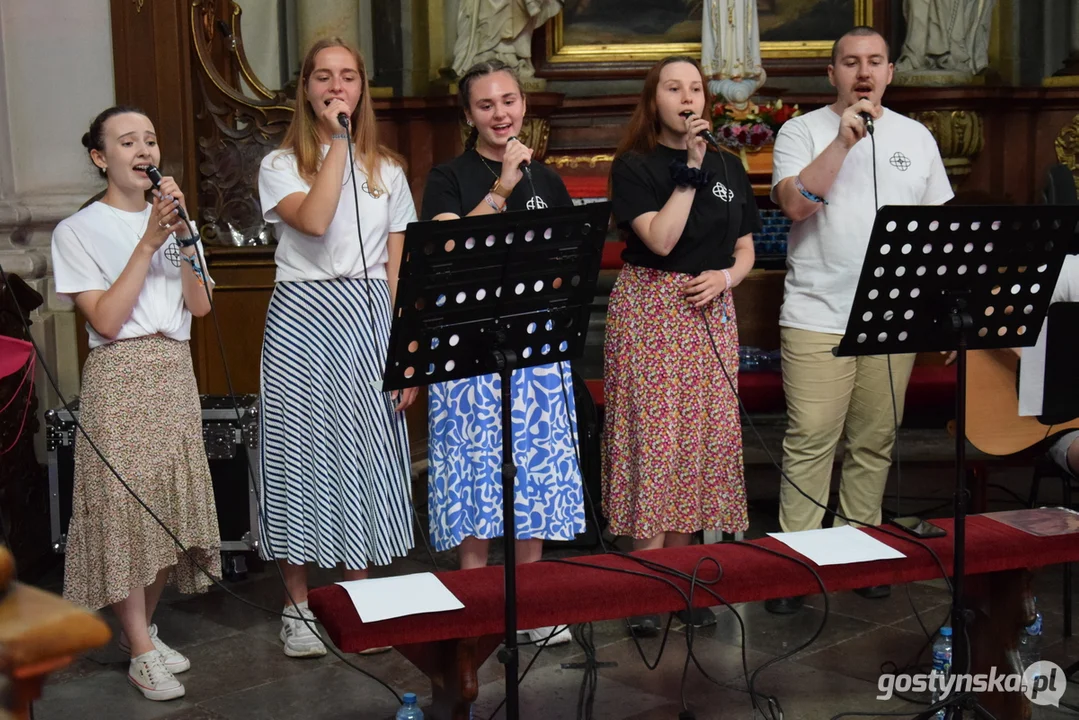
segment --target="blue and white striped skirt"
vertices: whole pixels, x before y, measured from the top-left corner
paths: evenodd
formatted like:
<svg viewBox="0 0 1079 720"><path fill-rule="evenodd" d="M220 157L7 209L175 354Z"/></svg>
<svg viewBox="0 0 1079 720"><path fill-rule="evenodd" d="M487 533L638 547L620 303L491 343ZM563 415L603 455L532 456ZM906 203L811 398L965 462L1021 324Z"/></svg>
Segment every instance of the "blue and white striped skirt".
<svg viewBox="0 0 1079 720"><path fill-rule="evenodd" d="M338 279L327 281L277 283L268 310L261 368L261 459L263 516L262 556L297 564L312 562L329 569L342 562L350 570L388 564L396 557L405 556L414 543L410 509L410 469L405 414L394 412L388 393L379 390L388 344L391 308L387 283L383 280Z"/></svg>

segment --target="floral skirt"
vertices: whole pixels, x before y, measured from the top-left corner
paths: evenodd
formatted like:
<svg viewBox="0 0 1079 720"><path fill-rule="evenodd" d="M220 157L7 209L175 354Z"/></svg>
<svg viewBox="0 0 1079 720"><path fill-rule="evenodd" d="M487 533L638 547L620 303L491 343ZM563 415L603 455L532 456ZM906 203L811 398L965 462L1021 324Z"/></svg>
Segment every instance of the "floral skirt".
<svg viewBox="0 0 1079 720"><path fill-rule="evenodd" d="M113 342L91 350L84 367L80 403L80 423L118 474L176 536L197 562L216 577L220 577L220 538L211 478L202 435L201 409L188 343L155 336ZM203 591L212 583L182 551L101 460L81 433L76 432L72 513L66 545L64 598L94 610L124 600L132 590L152 584L161 569L173 567L169 580L184 594Z"/></svg>
<svg viewBox="0 0 1079 720"><path fill-rule="evenodd" d="M603 507L612 533L645 540L663 532L691 533L699 530L744 531L748 527L739 407L736 392L739 366L737 325L734 304L729 291L706 307L703 313L689 304L681 290L689 275L624 265L611 294L607 320L605 348L605 417L603 443Z"/></svg>

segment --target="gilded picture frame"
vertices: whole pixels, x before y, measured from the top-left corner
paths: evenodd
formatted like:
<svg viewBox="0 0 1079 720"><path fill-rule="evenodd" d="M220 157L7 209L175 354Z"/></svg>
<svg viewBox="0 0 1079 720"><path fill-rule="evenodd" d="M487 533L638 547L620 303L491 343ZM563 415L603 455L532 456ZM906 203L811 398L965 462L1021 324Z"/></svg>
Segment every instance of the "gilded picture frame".
<svg viewBox="0 0 1079 720"><path fill-rule="evenodd" d="M671 55L686 55L701 57L701 41L673 42L623 42L616 38L600 43L582 43L573 37L574 31L565 27L565 9L547 23L544 64L555 68L560 65L631 63L653 62ZM762 31L761 53L763 61L829 58L835 38L810 37L784 40L767 40L769 13L783 12L784 7L834 4L828 0L758 0ZM850 6L850 24L845 26L863 25L874 26L873 0L845 0ZM786 34L797 33L792 22ZM669 5L679 0L656 0Z"/></svg>

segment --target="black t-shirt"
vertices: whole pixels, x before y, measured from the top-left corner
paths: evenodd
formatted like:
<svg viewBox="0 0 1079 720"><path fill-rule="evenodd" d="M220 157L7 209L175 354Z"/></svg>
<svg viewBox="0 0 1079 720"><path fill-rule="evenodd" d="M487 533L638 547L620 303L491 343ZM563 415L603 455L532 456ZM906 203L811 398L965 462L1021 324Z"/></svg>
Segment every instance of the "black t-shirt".
<svg viewBox="0 0 1079 720"><path fill-rule="evenodd" d="M481 203L502 171L502 164L482 157L476 150L469 150L452 160L433 169L428 177L421 208L421 220L429 220L441 213L454 213L461 217L465 216ZM516 185L507 202L507 210L512 211L571 206L573 201L558 174L540 162L531 162L530 167L533 180L531 186L526 176ZM532 184L535 188L535 197L532 192Z"/></svg>
<svg viewBox="0 0 1079 720"><path fill-rule="evenodd" d="M728 268L733 265L733 252L737 239L747 234L761 231L762 225L749 179L740 161L728 152L707 152L701 169L711 173L710 185L697 190L683 233L670 253L665 257L653 253L633 230L631 222L644 213L660 211L676 188L671 171L672 161L687 162L687 151L658 145L650 154L627 152L616 160L612 168L612 211L617 225L623 232L627 245L622 257L625 263L673 272L696 274L704 271Z"/></svg>

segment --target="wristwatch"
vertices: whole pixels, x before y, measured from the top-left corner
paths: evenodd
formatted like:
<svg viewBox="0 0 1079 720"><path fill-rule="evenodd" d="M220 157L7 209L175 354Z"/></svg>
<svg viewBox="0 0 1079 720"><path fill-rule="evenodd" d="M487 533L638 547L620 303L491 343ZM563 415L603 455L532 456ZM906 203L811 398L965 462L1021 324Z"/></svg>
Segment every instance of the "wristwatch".
<svg viewBox="0 0 1079 720"><path fill-rule="evenodd" d="M490 191L491 193L499 196L508 201L508 199L512 192L512 191L505 188L501 185L500 178L496 178L496 180Z"/></svg>

